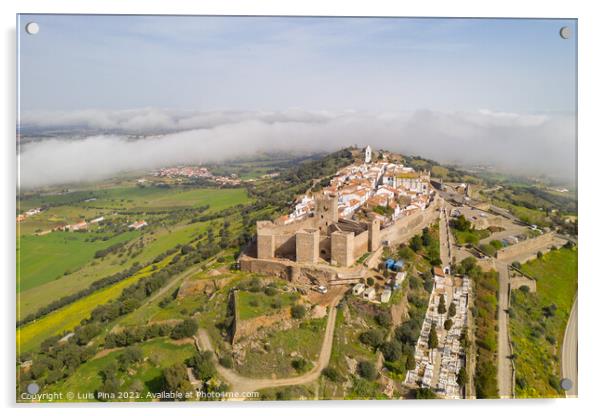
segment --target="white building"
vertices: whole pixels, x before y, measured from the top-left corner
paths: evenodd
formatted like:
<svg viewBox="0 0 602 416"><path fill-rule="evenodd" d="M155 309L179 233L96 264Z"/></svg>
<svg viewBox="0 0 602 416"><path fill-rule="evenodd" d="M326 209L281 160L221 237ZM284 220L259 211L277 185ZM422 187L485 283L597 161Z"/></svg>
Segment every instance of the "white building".
<svg viewBox="0 0 602 416"><path fill-rule="evenodd" d="M372 151L370 146L368 145L365 149L365 163L370 163L372 159Z"/></svg>
<svg viewBox="0 0 602 416"><path fill-rule="evenodd" d="M362 283L357 283L353 288L353 294L357 296L361 295L364 291L365 289L365 285Z"/></svg>

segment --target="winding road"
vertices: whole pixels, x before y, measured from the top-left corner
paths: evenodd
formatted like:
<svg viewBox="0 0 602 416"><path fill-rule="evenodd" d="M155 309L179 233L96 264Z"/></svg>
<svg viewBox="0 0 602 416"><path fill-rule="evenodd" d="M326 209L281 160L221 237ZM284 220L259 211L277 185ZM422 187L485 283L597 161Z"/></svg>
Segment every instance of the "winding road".
<svg viewBox="0 0 602 416"><path fill-rule="evenodd" d="M257 378L252 378L243 376L230 369L225 368L218 363L214 348L207 332L201 328L195 337L195 344L198 351L207 350L212 352L214 356L215 367L218 373L230 386L231 391L242 392L251 392L267 388L304 384L317 380L320 376L323 369L328 365L332 349L337 310L336 306L343 295L334 298L329 306L329 310L324 337L317 364L313 369L306 373L295 377L277 379Z"/></svg>
<svg viewBox="0 0 602 416"><path fill-rule="evenodd" d="M572 388L566 391L566 397L578 397L578 355L577 351L578 343L578 305L577 297L576 296L565 331L562 350L562 377L572 380Z"/></svg>

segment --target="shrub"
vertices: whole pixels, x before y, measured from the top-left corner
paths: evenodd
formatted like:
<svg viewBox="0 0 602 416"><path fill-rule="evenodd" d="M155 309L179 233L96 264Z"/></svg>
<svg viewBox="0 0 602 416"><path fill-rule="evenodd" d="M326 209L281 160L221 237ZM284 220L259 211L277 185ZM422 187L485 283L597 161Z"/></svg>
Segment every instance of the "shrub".
<svg viewBox="0 0 602 416"><path fill-rule="evenodd" d="M330 380L334 382L341 382L345 379L344 378L340 372L335 368L330 366L328 366L322 370L322 375Z"/></svg>
<svg viewBox="0 0 602 416"><path fill-rule="evenodd" d="M180 339L188 337L192 337L198 329L198 324L196 320L192 319L187 319L180 323L175 326L171 333L171 338L176 339Z"/></svg>
<svg viewBox="0 0 602 416"><path fill-rule="evenodd" d="M303 358L299 357L292 360L291 364L294 369L299 372L303 372L305 370L309 367L309 362Z"/></svg>
<svg viewBox="0 0 602 416"><path fill-rule="evenodd" d="M291 316L296 319L301 319L305 316L306 312L306 310L304 306L300 305L294 305L291 309Z"/></svg>
<svg viewBox="0 0 602 416"><path fill-rule="evenodd" d="M384 335L382 331L378 329L372 329L367 331L360 334L359 339L362 343L370 346L374 348L378 347L383 343L384 339Z"/></svg>
<svg viewBox="0 0 602 416"><path fill-rule="evenodd" d="M414 354L411 354L407 356L406 363L406 369L409 370L413 370L416 368L416 364Z"/></svg>
<svg viewBox="0 0 602 416"><path fill-rule="evenodd" d="M436 399L437 397L435 393L431 390L428 388L419 388L415 390L415 393L416 399Z"/></svg>
<svg viewBox="0 0 602 416"><path fill-rule="evenodd" d="M233 366L233 359L228 355L224 355L219 358L219 364L226 368L232 368Z"/></svg>
<svg viewBox="0 0 602 416"><path fill-rule="evenodd" d="M448 310L448 316L450 317L454 317L456 314L456 304L452 302Z"/></svg>
<svg viewBox="0 0 602 416"><path fill-rule="evenodd" d="M399 341L393 340L395 341L387 341L382 343L379 348L382 353L386 361L396 361L400 359L402 355L402 347Z"/></svg>
<svg viewBox="0 0 602 416"><path fill-rule="evenodd" d="M453 324L453 321L451 319L447 319L444 323L444 327L446 330L450 330Z"/></svg>
<svg viewBox="0 0 602 416"><path fill-rule="evenodd" d="M376 322L381 326L386 328L390 327L392 323L392 319L390 314L386 311L380 311L375 317Z"/></svg>
<svg viewBox="0 0 602 416"><path fill-rule="evenodd" d="M375 380L377 376L377 371L373 363L363 360L358 363L357 370L358 374L363 378L367 380Z"/></svg>

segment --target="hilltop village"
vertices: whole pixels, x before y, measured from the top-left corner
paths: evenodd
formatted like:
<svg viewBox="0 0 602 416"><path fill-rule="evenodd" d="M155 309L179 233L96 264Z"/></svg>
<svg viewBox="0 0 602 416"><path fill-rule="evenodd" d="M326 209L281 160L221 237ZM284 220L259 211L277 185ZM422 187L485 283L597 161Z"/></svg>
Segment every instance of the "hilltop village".
<svg viewBox="0 0 602 416"><path fill-rule="evenodd" d="M227 165L164 168L137 178L122 178L81 190L53 190L24 199L17 218L23 250L21 293L25 310L19 318L21 391L32 379L55 391L137 391L136 400L155 400L161 394L176 391L228 400L230 393L251 392L247 399L285 400L292 398L364 399L369 398L480 398L530 396L534 385L543 397L561 394L555 383L561 373L556 357L562 349L564 363L577 357L563 351L575 338L567 321L576 284L576 250L565 218L550 211L543 221L523 220L517 206L502 206L508 185L493 186L467 174L419 157L368 148L349 147L331 154L298 159L237 161ZM48 263L58 267L45 270L33 267L43 248ZM569 290L551 290L539 282L550 276ZM531 376L533 357L513 351L538 351L538 376ZM535 308L540 290L549 300ZM73 351L80 354L78 364L71 361ZM568 341L563 342L562 333L568 324ZM217 177L240 181L221 184ZM57 359L63 360L61 369L54 368ZM528 195L541 195L538 188ZM72 257L79 250L82 259Z"/></svg>
<svg viewBox="0 0 602 416"><path fill-rule="evenodd" d="M359 258L363 258L368 265L377 262L383 247L394 243L401 238L421 229L433 220L436 206L439 200L430 182L430 174L426 171L419 172L398 162L388 162L386 153L377 161L373 161L371 147L364 148L364 162L345 166L331 179L329 185L316 192L309 191L300 197L292 212L273 221L257 221L256 244L250 247L241 258L241 269L249 271L274 274L290 279L308 279L313 282L323 284L349 283L364 276L367 271L364 267L354 267Z"/></svg>

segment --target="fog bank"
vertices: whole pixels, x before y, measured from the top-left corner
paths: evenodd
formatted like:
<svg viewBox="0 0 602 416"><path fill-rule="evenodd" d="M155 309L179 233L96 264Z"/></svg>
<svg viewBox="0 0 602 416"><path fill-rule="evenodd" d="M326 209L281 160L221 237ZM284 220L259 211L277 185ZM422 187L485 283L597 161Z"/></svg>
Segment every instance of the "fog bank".
<svg viewBox="0 0 602 416"><path fill-rule="evenodd" d="M355 144L365 145L434 159L442 163L487 164L504 171L574 180L576 151L575 118L571 116L498 113L486 110L475 112L444 112L424 110L409 113L315 112L295 110L280 112L205 112L141 109L124 111L35 112L22 116L23 125L44 128L85 127L92 130L117 132L117 134L95 134L82 139L56 138L26 143L20 147L20 184L23 188L103 179L124 171L156 168L169 165L214 162L267 151L330 151ZM132 141L127 134L144 134L150 136ZM157 131L174 131L166 134L154 135Z"/></svg>

